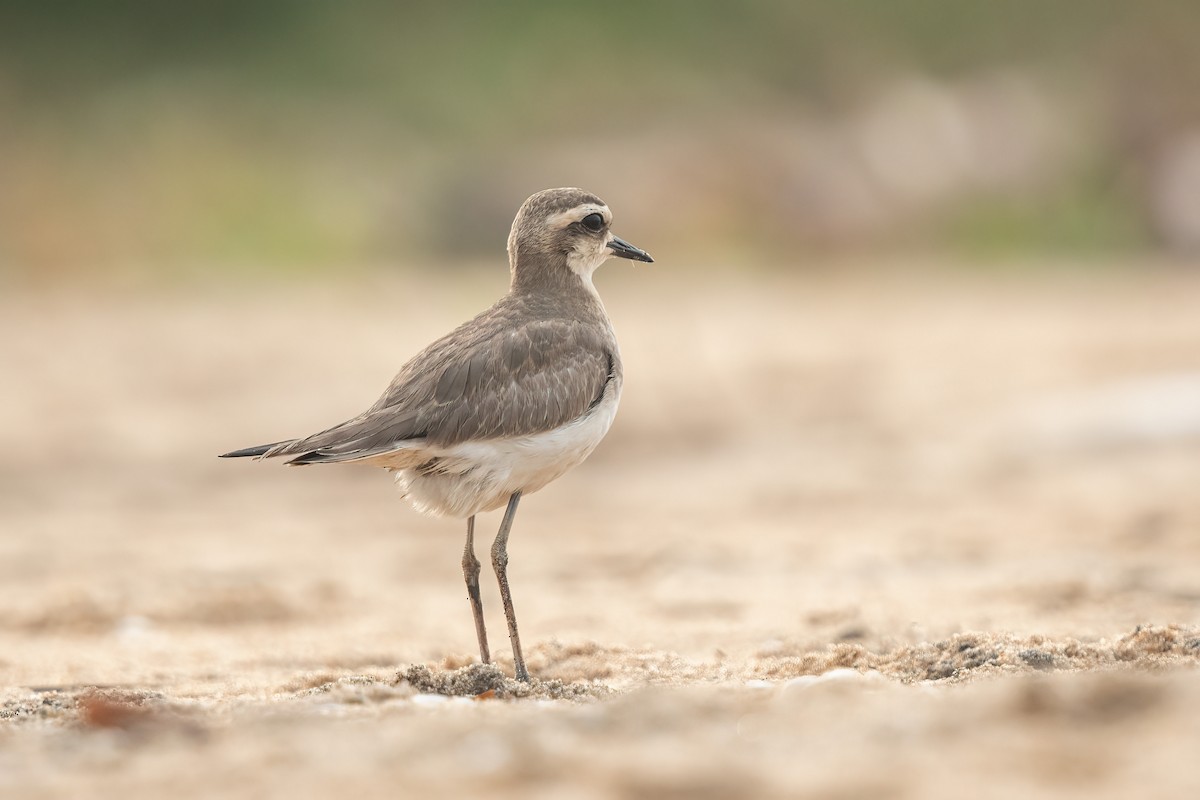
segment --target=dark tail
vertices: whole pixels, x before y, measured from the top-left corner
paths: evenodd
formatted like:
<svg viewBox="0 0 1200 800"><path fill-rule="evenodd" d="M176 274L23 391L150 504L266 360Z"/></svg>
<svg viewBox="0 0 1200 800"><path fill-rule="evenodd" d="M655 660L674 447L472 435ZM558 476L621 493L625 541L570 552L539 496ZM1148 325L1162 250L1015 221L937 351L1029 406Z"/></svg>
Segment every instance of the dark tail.
<svg viewBox="0 0 1200 800"><path fill-rule="evenodd" d="M237 450L225 453L218 456L222 458L259 457L265 455L268 451L277 446L287 442L275 442L277 443L266 444Z"/></svg>

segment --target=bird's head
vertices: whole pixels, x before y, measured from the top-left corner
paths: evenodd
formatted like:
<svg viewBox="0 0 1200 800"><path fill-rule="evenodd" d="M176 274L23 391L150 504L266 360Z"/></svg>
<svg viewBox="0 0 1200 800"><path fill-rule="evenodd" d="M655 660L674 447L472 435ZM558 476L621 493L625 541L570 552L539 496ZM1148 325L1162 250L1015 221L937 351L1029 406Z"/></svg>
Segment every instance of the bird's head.
<svg viewBox="0 0 1200 800"><path fill-rule="evenodd" d="M592 272L611 256L646 262L654 262L648 253L614 235L611 230L612 215L606 204L596 196L578 188L559 188L543 190L529 197L522 205L515 218L508 241L508 250L514 286L524 281L560 277L566 271L574 274L590 285Z"/></svg>

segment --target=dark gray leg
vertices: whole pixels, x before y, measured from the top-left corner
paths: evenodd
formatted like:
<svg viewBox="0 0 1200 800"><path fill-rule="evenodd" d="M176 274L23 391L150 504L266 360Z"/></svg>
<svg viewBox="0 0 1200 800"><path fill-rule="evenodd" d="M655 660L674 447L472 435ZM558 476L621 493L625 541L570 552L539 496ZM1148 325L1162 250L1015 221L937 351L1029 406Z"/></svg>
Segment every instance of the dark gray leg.
<svg viewBox="0 0 1200 800"><path fill-rule="evenodd" d="M462 565L473 613L482 664L490 663L490 653L488 644L479 585L480 563L475 556L473 542L475 516L473 515L467 520L467 536L462 561Z"/></svg>
<svg viewBox="0 0 1200 800"><path fill-rule="evenodd" d="M507 577L508 556L506 550L507 541L521 495L519 491L510 497L504 517L492 548L492 563L498 579L501 597L508 626L509 634L514 656L516 680L528 683L529 677L522 654L516 620Z"/></svg>

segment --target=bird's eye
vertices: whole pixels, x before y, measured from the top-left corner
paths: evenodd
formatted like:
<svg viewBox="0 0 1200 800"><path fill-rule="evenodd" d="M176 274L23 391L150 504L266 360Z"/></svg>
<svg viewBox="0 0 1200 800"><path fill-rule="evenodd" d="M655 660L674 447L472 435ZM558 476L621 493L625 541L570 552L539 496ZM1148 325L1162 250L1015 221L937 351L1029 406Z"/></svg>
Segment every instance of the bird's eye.
<svg viewBox="0 0 1200 800"><path fill-rule="evenodd" d="M583 227L592 232L600 232L604 225L604 220L601 214L597 213L591 213L580 220Z"/></svg>

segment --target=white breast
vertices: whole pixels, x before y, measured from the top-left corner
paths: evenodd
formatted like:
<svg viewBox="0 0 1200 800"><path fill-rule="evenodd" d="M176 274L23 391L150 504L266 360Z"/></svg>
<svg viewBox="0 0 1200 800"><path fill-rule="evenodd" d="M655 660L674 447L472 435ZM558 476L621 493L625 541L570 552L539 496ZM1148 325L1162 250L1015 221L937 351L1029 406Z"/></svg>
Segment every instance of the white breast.
<svg viewBox="0 0 1200 800"><path fill-rule="evenodd" d="M466 517L503 506L514 492L530 493L535 492L583 461L603 439L615 418L620 396L619 381L611 381L599 403L584 416L563 426L543 433L505 439L465 442L442 448L422 447L422 456L437 460L437 471L408 468L396 470L396 484L418 511L438 516Z"/></svg>

